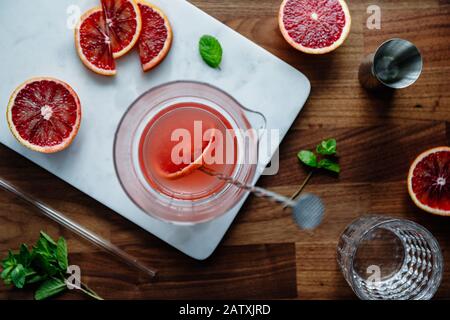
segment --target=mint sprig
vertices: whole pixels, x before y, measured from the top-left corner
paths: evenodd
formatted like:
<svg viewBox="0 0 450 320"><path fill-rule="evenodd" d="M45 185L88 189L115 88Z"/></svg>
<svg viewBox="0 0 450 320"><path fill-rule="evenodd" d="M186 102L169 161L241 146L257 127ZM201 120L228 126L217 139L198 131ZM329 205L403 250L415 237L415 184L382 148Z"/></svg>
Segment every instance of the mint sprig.
<svg viewBox="0 0 450 320"><path fill-rule="evenodd" d="M316 150L317 156L314 152L307 150L301 150L297 155L300 161L306 165L310 167L320 169L324 169L336 173L340 173L341 169L339 165L334 159L337 154L337 143L335 139L329 139L323 141L317 145ZM319 158L320 155L324 158Z"/></svg>
<svg viewBox="0 0 450 320"><path fill-rule="evenodd" d="M329 139L323 141L317 145L315 150L317 154L312 151L308 150L302 150L296 155L301 162L309 167L317 169L324 169L339 174L341 169L339 165L335 160L337 153L337 144L335 139ZM295 199L303 190L311 178L315 170L311 170L304 181L296 192L292 195L291 200Z"/></svg>
<svg viewBox="0 0 450 320"><path fill-rule="evenodd" d="M14 286L20 289L32 284L39 284L38 288L35 293L35 299L40 300L48 298L68 289L66 282L67 270L69 264L68 259L68 250L66 240L61 236L56 243L46 232L41 231L40 236L35 245L30 250L26 244L21 245L19 251L15 253L9 249L8 255L2 262L2 271L0 275L5 284ZM102 299L94 292L83 285L86 288L76 288L90 296L97 299Z"/></svg>
<svg viewBox="0 0 450 320"><path fill-rule="evenodd" d="M199 45L199 51L202 58L206 64L213 68L219 68L222 61L222 57L223 53L222 47L219 41L214 37L210 35L205 35L200 38Z"/></svg>

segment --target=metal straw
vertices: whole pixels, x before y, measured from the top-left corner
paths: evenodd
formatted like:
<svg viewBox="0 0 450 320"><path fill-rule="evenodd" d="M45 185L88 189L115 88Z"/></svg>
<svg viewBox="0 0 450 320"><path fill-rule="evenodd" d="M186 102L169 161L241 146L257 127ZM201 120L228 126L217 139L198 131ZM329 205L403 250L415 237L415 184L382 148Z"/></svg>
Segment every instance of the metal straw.
<svg viewBox="0 0 450 320"><path fill-rule="evenodd" d="M0 186L1 188L14 194L26 202L39 209L44 215L70 230L98 247L102 248L131 266L143 272L152 278L156 276L157 271L147 267L142 264L135 258L103 238L70 219L63 214L31 196L25 193L11 184L0 178Z"/></svg>

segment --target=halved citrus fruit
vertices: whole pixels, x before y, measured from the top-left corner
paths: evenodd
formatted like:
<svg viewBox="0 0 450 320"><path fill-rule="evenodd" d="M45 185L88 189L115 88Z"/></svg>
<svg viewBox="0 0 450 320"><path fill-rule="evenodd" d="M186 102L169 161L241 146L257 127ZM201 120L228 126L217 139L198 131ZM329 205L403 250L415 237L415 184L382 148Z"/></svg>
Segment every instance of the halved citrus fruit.
<svg viewBox="0 0 450 320"><path fill-rule="evenodd" d="M431 149L419 155L411 165L408 176L408 190L411 197L415 204L420 208L430 213L439 215L450 216L450 147L444 146Z"/></svg>
<svg viewBox="0 0 450 320"><path fill-rule="evenodd" d="M101 0L103 10L105 18L114 58L118 58L130 51L137 42L139 38L142 26L141 17L138 6L134 0Z"/></svg>
<svg viewBox="0 0 450 320"><path fill-rule="evenodd" d="M102 8L98 7L90 10L83 14L75 30L75 42L78 55L86 67L95 72L103 75L112 76L116 74L116 70L111 43Z"/></svg>
<svg viewBox="0 0 450 320"><path fill-rule="evenodd" d="M81 108L80 101L76 93L69 85L62 81L53 78L43 77L30 79L18 87L13 93L10 99L7 109L7 119L9 127L12 133L19 142L26 147L32 150L44 153L52 153L60 151L66 148L70 145L77 134L80 126L81 118Z"/></svg>
<svg viewBox="0 0 450 320"><path fill-rule="evenodd" d="M347 5L344 0L284 0L281 5L279 13L279 26L282 34L288 43L296 49L309 54L322 54L330 52L342 45L349 33L351 25L351 16Z"/></svg>
<svg viewBox="0 0 450 320"><path fill-rule="evenodd" d="M161 176L167 179L173 180L182 178L189 175L198 169L205 165L205 160L213 154L214 152L216 141L216 130L214 129L210 131L210 135L207 141L202 142L201 150L195 150L193 144L191 144L191 141L183 141L184 144L188 143L189 145L181 146L185 149L192 149L190 154L194 160L189 163L181 162L183 163L178 164L179 161L174 162L173 155L173 150L168 150L165 156L161 154L161 158L159 171ZM182 158L182 155L177 154L177 158L178 157Z"/></svg>
<svg viewBox="0 0 450 320"><path fill-rule="evenodd" d="M140 9L142 20L142 29L139 41L139 53L143 70L148 71L156 66L165 58L169 51L172 43L172 38L173 38L171 26L165 14L158 8L144 1L138 1L138 5Z"/></svg>

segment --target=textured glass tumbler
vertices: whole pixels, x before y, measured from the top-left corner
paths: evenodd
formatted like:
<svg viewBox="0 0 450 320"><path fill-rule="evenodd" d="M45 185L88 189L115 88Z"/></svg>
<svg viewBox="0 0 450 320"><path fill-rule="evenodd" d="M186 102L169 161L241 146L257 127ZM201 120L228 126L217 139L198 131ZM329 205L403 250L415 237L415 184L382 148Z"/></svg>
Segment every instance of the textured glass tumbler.
<svg viewBox="0 0 450 320"><path fill-rule="evenodd" d="M432 298L439 286L442 278L443 260L440 248L436 240L430 232L421 226L411 221L381 216L366 216L356 220L347 227L341 236L337 249L337 260L343 274L348 283L359 298L366 300L427 300Z"/></svg>

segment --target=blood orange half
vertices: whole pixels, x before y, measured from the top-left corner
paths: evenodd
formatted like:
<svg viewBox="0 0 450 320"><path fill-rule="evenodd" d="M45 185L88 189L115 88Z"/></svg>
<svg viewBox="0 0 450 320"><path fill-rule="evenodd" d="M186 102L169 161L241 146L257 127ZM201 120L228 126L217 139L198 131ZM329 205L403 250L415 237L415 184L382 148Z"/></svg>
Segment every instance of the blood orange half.
<svg viewBox="0 0 450 320"><path fill-rule="evenodd" d="M81 120L81 107L79 98L73 89L67 84L59 80L45 77L47 78L34 78L27 81L18 87L13 93L10 99L7 109L7 119L10 130L18 141L23 145L35 151L46 153L52 153L60 151L68 147L72 142L78 132Z"/></svg>
<svg viewBox="0 0 450 320"><path fill-rule="evenodd" d="M139 53L143 70L148 71L156 66L165 58L169 51L172 43L172 30L169 21L163 12L158 8L144 1L139 1L138 5L140 9L142 20L142 29L139 41Z"/></svg>
<svg viewBox="0 0 450 320"><path fill-rule="evenodd" d="M124 55L131 50L138 40L140 35L142 24L139 9L134 0L101 0L105 18L114 58L118 58Z"/></svg>
<svg viewBox="0 0 450 320"><path fill-rule="evenodd" d="M322 54L330 52L342 45L349 33L351 25L351 16L347 5L344 0L284 0L281 5L279 13L279 25L282 35L291 46L303 52L311 54Z"/></svg>
<svg viewBox="0 0 450 320"><path fill-rule="evenodd" d="M196 170L204 166L206 158L212 155L216 146L216 139L215 137L217 133L215 129L213 129L207 141L203 141L201 148L201 150L194 150L193 145L186 145L181 147L186 148L190 148L192 157L195 158L195 154L196 155L200 154L196 159L189 163L178 163L172 159L173 155L173 150L162 150L161 155L159 172L161 176L171 180L179 179L186 176L191 174ZM183 143L191 143L190 141L186 141Z"/></svg>
<svg viewBox="0 0 450 320"><path fill-rule="evenodd" d="M418 156L413 163L410 168L408 176L408 190L412 199L417 206L422 209L433 214L446 216L450 216L450 147L444 146L431 149Z"/></svg>
<svg viewBox="0 0 450 320"><path fill-rule="evenodd" d="M99 7L90 10L83 14L75 30L75 42L78 55L86 67L99 74L110 76L117 74L111 45L111 41L108 32L104 15L102 9Z"/></svg>

